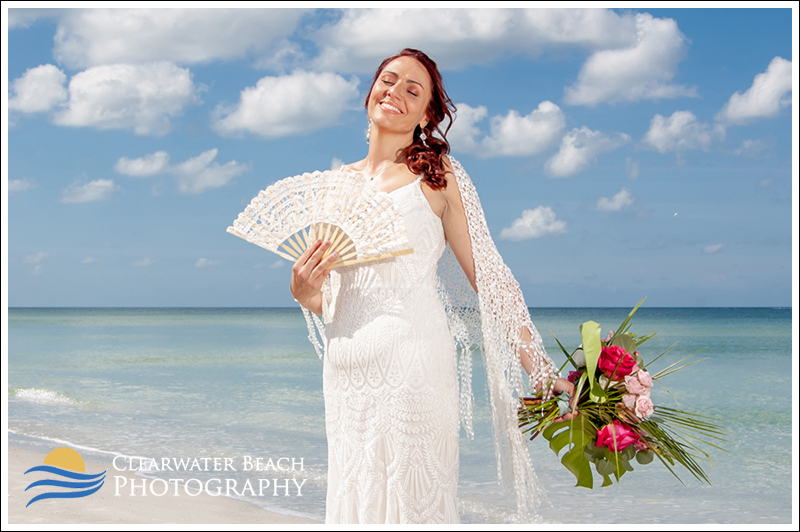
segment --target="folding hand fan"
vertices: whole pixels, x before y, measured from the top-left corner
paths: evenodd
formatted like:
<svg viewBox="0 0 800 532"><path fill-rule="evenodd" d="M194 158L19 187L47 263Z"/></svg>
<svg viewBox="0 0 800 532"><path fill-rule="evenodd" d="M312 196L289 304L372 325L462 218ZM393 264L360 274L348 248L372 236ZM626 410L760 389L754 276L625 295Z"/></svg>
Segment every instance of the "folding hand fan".
<svg viewBox="0 0 800 532"><path fill-rule="evenodd" d="M318 239L332 242L324 257L335 251L339 253L339 258L330 268L413 253L403 221L390 196L361 175L341 169L320 172L307 173L278 181L257 195L226 231L295 262L306 249Z"/></svg>

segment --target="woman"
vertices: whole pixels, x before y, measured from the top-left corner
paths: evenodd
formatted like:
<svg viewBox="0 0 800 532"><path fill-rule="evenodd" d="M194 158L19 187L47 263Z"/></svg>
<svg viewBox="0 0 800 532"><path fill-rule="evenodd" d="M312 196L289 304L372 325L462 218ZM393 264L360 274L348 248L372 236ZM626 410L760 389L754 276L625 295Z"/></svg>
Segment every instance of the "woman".
<svg viewBox="0 0 800 532"><path fill-rule="evenodd" d="M304 309L325 317L325 325L320 327L325 345L323 378L329 454L326 523L353 523L457 522L458 443L459 417L471 433L470 345L477 340L467 333L471 319L482 332L500 460L506 450L507 478L516 490L519 511L528 511L537 488L527 452L516 424L516 396L524 390L519 363L531 377L533 386L572 392L572 385L558 376L530 319L518 286L493 247L474 188L458 162L447 156L449 146L439 124L453 118L436 64L422 52L408 49L381 62L365 102L370 125L366 158L341 169L361 174L390 196L402 215L413 254L328 271L336 256L323 257L330 243L317 241L297 260L292 271L291 292ZM479 300L472 310L455 298L464 292L441 290L440 259L448 245ZM463 355L458 363L454 335L458 336Z"/></svg>

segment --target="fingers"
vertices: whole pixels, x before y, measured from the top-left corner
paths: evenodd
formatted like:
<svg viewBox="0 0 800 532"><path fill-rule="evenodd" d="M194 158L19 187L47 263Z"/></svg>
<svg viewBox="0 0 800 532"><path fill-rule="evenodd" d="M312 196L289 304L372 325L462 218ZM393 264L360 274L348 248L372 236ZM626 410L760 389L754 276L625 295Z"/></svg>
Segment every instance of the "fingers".
<svg viewBox="0 0 800 532"><path fill-rule="evenodd" d="M303 269L307 266L309 266L313 269L319 262L325 251L330 246L330 242L322 242L321 240L317 240L302 253L295 263L295 271Z"/></svg>
<svg viewBox="0 0 800 532"><path fill-rule="evenodd" d="M298 259L296 260L295 264L304 265L307 261L311 254L317 250L321 243L321 240L317 240L311 245L305 249Z"/></svg>
<svg viewBox="0 0 800 532"><path fill-rule="evenodd" d="M322 260L325 253L331 245L331 242L327 241L322 243L317 248L312 254L307 264L311 267L313 272Z"/></svg>
<svg viewBox="0 0 800 532"><path fill-rule="evenodd" d="M302 253L293 266L294 275L304 282L313 280L320 276L327 277L328 268L338 259L338 254L334 252L325 257L325 253L330 249L331 241L322 242L321 240L317 240Z"/></svg>
<svg viewBox="0 0 800 532"><path fill-rule="evenodd" d="M333 252L316 266L313 271L312 276L323 275L325 278L330 272L330 266L337 260L339 256L337 252Z"/></svg>
<svg viewBox="0 0 800 532"><path fill-rule="evenodd" d="M316 240L313 244L306 249L297 260L296 264L302 267L314 260L315 255L318 258L312 264L316 264L324 251L326 244L329 246L329 242L324 243L320 240Z"/></svg>

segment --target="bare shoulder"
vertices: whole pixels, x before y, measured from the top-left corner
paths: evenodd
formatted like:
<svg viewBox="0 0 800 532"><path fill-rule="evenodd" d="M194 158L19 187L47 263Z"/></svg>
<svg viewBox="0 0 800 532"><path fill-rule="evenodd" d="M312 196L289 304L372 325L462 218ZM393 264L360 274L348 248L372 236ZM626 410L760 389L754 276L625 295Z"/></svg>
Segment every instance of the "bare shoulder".
<svg viewBox="0 0 800 532"><path fill-rule="evenodd" d="M449 202L456 198L460 201L460 196L456 179L455 173L448 156L443 156L443 165L446 170L446 175L447 187L442 191Z"/></svg>
<svg viewBox="0 0 800 532"><path fill-rule="evenodd" d="M463 212L462 200L454 170L449 159L446 155L443 160L446 171L447 187L442 191L444 199L446 203L446 212L454 213Z"/></svg>
<svg viewBox="0 0 800 532"><path fill-rule="evenodd" d="M458 196L458 201L460 201L460 196L458 193L458 189L454 172L448 157L444 156L442 159L446 172L445 178L448 186L442 189L434 189L423 182L422 190L428 201L434 213L441 218L444 216L447 210L448 203L454 200L453 195Z"/></svg>

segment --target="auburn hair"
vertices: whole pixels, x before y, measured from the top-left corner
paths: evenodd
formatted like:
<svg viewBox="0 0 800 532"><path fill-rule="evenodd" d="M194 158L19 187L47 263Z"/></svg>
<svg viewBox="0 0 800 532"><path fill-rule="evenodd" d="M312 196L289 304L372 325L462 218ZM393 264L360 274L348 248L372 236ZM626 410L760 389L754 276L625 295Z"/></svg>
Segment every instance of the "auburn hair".
<svg viewBox="0 0 800 532"><path fill-rule="evenodd" d="M447 184L445 176L446 170L443 159L450 152L450 146L446 138L447 133L452 125L456 108L452 103L444 88L442 78L434 61L424 53L415 49L406 48L396 55L384 59L376 71L369 91L365 101L365 108L368 108L370 94L380 74L389 63L400 57L410 57L416 60L426 68L432 83L432 95L426 111L428 122L424 128L417 126L414 131L412 144L405 148L401 153L409 170L416 175L423 174L423 180L433 189L445 188ZM448 117L447 127L444 132L438 126ZM421 133L425 134L425 140L421 139Z"/></svg>

